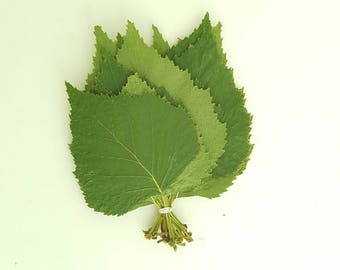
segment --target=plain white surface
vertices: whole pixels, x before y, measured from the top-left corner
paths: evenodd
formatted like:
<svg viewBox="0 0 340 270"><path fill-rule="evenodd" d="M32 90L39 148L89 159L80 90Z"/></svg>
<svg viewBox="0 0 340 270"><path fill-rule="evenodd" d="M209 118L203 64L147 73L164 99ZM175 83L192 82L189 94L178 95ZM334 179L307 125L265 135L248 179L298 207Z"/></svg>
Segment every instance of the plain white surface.
<svg viewBox="0 0 340 270"><path fill-rule="evenodd" d="M123 269L200 269L265 270L340 269L340 168L339 164L340 142L339 108L340 96L339 70L340 56L339 1L255 0L204 1L200 0L173 1L79 1L1 1L0 5L0 72L1 76L0 99L0 269L58 270ZM174 209L190 227L196 241L174 253L166 246L144 240L142 230L149 226L155 213L153 207L140 208L122 217L108 217L92 211L85 204L72 172L74 167L67 145L70 141L68 113L69 107L64 85L65 79L82 88L87 74L91 69L91 61L94 50L93 26L99 24L113 36L117 31L124 32L127 19L134 21L147 42L151 42L151 24L155 23L172 44L178 36L187 35L200 21L207 10L213 22L221 21L223 25L223 46L227 53L229 65L233 67L237 84L245 88L248 109L254 116L252 138L255 147L246 171L223 197L212 200L201 198L178 199Z"/></svg>

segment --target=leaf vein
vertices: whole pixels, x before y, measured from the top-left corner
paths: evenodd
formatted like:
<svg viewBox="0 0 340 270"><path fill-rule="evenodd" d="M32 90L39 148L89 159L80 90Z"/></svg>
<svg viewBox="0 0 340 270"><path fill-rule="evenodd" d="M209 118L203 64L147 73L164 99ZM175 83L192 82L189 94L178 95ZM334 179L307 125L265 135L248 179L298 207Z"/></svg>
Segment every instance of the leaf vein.
<svg viewBox="0 0 340 270"><path fill-rule="evenodd" d="M114 131L109 130L100 120L96 119L98 124L103 128L113 137L115 141L125 149L128 153L132 155L132 156L136 161L142 168L151 178L156 186L158 191L162 194L163 193L155 178L151 172L145 167L136 154L132 151L123 143L119 140L114 132Z"/></svg>

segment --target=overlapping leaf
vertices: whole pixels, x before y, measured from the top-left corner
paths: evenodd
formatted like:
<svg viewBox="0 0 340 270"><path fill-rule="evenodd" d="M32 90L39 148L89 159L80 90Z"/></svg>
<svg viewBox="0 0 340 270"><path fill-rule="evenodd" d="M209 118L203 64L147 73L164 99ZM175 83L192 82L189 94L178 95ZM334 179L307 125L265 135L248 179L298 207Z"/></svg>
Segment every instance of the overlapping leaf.
<svg viewBox="0 0 340 270"><path fill-rule="evenodd" d="M170 49L169 43L165 40L164 39L162 35L159 31L157 27L153 25L152 27L153 31L153 46L161 56L165 56L168 52Z"/></svg>
<svg viewBox="0 0 340 270"><path fill-rule="evenodd" d="M94 67L92 73L88 76L87 81L85 88L87 91L98 94L104 93L105 94L115 95L118 94L127 81L127 77L131 74L118 63L115 58L116 56L117 50L121 45L123 41L122 37L119 34L117 37L117 41L113 42L102 29L97 25L94 32L96 37L96 54L93 59L93 65Z"/></svg>
<svg viewBox="0 0 340 270"><path fill-rule="evenodd" d="M251 117L245 108L244 91L235 86L232 70L226 66L226 57L222 49L221 24L212 27L207 14L200 26L174 46L170 47L157 28L153 25L153 47L147 46L132 23L128 23L127 33L124 37L118 34L115 42L99 27L95 27L96 45L96 53L93 59L94 70L88 77L84 92L78 91L68 84L68 91L72 108L71 119L71 127L73 138L71 149L76 165L76 174L88 204L96 210L109 214L122 214L137 207L150 203L150 197L165 193L175 193L180 192L180 196L196 196L215 197L222 193L243 170L248 160L252 147L249 142Z"/></svg>
<svg viewBox="0 0 340 270"><path fill-rule="evenodd" d="M194 85L188 72L179 70L169 59L161 57L154 48L147 46L132 23L129 23L122 47L117 54L117 61L129 70L136 72L154 86L159 87L163 87L175 102L183 107L195 124L198 134L203 137L200 152L196 158L184 171L180 177L181 183L187 185L190 189L199 184L201 179L209 176L210 172L216 165L217 159L222 155L225 142L226 127L217 118L209 91L200 89Z"/></svg>
<svg viewBox="0 0 340 270"><path fill-rule="evenodd" d="M244 169L249 157L252 147L249 142L251 117L244 107L245 100L243 91L235 86L232 69L226 67L226 58L222 48L222 40L220 36L221 24L212 28L209 18L207 14L198 28L188 37L180 41L166 53L180 68L188 70L192 78L197 86L203 88L209 88L214 101L218 106L215 111L219 114L220 121L227 123L227 141L224 154L218 159L218 165L213 171L212 177L208 179L194 190L187 193L188 196L193 195L198 195L210 197L218 196L222 192L231 184L233 179ZM157 46L158 42L153 45Z"/></svg>
<svg viewBox="0 0 340 270"><path fill-rule="evenodd" d="M121 215L146 202L150 197L168 193L171 185L196 155L198 151L196 131L192 122L183 109L174 107L164 100L151 93L136 95L121 94L117 96L99 95L78 91L69 84L67 85L71 109L71 127L73 138L71 149L76 166L75 174L79 180L80 185L89 206L108 215ZM135 87L133 79L128 87Z"/></svg>

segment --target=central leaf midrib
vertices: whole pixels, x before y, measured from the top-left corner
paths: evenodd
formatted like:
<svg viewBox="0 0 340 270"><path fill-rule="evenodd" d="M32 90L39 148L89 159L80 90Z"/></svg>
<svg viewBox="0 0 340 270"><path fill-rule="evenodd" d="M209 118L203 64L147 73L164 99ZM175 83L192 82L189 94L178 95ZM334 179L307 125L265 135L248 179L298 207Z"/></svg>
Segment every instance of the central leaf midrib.
<svg viewBox="0 0 340 270"><path fill-rule="evenodd" d="M158 183L153 175L143 164L135 153L131 150L123 143L118 139L114 132L107 128L102 122L97 119L96 119L99 125L103 127L113 138L119 145L123 147L123 149L129 153L136 161L139 166L150 176L157 188L160 194L164 194L163 193Z"/></svg>

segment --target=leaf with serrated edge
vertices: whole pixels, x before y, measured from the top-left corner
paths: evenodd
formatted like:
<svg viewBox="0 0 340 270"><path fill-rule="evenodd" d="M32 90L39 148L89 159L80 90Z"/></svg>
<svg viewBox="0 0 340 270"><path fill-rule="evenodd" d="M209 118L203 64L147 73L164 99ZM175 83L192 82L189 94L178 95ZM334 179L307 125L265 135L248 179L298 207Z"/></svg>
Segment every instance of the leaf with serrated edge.
<svg viewBox="0 0 340 270"><path fill-rule="evenodd" d="M157 87L163 87L175 101L185 109L195 124L198 131L201 136L203 144L197 157L186 169L181 176L183 184L193 187L200 183L200 179L209 176L210 172L216 165L216 161L222 154L225 143L226 131L225 124L220 123L214 111L214 106L208 90L203 90L193 85L188 72L179 70L169 59L161 57L154 48L147 46L139 35L133 24L129 21L127 31L122 48L118 50L117 57L118 62L128 69L134 72L138 72L141 77Z"/></svg>
<svg viewBox="0 0 340 270"><path fill-rule="evenodd" d="M201 186L197 186L194 190L186 193L187 196L198 195L208 197L215 197L226 190L227 187L232 184L232 180L244 170L253 146L249 143L251 120L251 116L244 107L245 100L243 90L236 87L234 82L232 69L226 67L226 58L222 48L222 38L220 37L221 27L220 23L213 28L211 26L208 14L207 14L198 28L195 32L175 46L170 50L176 53L173 60L180 68L188 70L196 85L203 88L209 87L214 101L219 107L215 110L218 112L220 120L227 123L227 142L225 146L225 151L218 161L218 165L213 171L212 177L203 182ZM190 41L183 42L190 39Z"/></svg>
<svg viewBox="0 0 340 270"><path fill-rule="evenodd" d="M156 93L156 91L152 88L149 87L146 82L142 81L140 77L136 74L135 74L128 77L128 81L126 85L122 88L121 93L124 94L141 95L147 93L157 94Z"/></svg>
<svg viewBox="0 0 340 270"><path fill-rule="evenodd" d="M159 31L157 27L153 25L152 27L153 31L153 46L162 57L166 55L170 48L169 43L165 40L164 39L162 35Z"/></svg>
<svg viewBox="0 0 340 270"><path fill-rule="evenodd" d="M170 105L167 101L153 94L132 95L122 94L117 96L99 95L79 91L67 84L69 99L71 106L71 128L73 140L70 146L76 166L75 174L89 206L108 215L121 215L141 205L150 197L168 193L171 184L197 154L199 147L197 140L196 131L191 120L183 109Z"/></svg>
<svg viewBox="0 0 340 270"><path fill-rule="evenodd" d="M94 32L96 39L96 53L93 59L93 65L94 67L92 73L88 76L85 88L88 91L93 93L100 94L104 93L107 94L114 95L118 94L122 87L122 86L126 84L127 78L130 74L119 64L117 62L115 58L117 51L117 47L121 46L122 38L119 34L117 37L118 42L113 42L103 30L98 26L96 26Z"/></svg>
<svg viewBox="0 0 340 270"><path fill-rule="evenodd" d="M184 52L197 41L197 40L202 34L203 29L204 31L204 27L205 23L209 21L209 16L207 12L206 14L198 28L195 28L191 34L183 39L179 39L178 43L174 46L171 47L168 51L166 55L171 59L172 59L176 56L175 55L179 56Z"/></svg>

